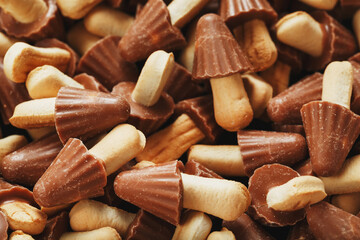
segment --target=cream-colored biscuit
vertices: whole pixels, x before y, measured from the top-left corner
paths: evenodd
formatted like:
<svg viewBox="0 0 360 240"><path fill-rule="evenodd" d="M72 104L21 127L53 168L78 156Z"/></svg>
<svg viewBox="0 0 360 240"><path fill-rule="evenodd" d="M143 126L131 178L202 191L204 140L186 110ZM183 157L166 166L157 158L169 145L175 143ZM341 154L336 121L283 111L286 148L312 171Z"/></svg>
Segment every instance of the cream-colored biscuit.
<svg viewBox="0 0 360 240"><path fill-rule="evenodd" d="M208 0L173 0L167 7L169 11L170 16L172 25L173 25L179 28L183 27L184 25L190 21L193 17L199 13L202 8L210 1Z"/></svg>
<svg viewBox="0 0 360 240"><path fill-rule="evenodd" d="M16 39L8 36L1 32L0 33L0 57L4 57L7 51L14 43L20 41Z"/></svg>
<svg viewBox="0 0 360 240"><path fill-rule="evenodd" d="M203 212L193 211L189 211L185 213L184 213L182 217L181 222L180 224L176 226L176 229L174 234L172 240L186 240L190 239L195 240L205 240L209 234L211 230L212 226L212 222L210 218L205 214Z"/></svg>
<svg viewBox="0 0 360 240"><path fill-rule="evenodd" d="M0 7L6 12L19 22L23 23L25 24L34 22L37 20L47 12L48 8L47 3L43 0L18 0L14 1L8 0L0 0Z"/></svg>
<svg viewBox="0 0 360 240"><path fill-rule="evenodd" d="M318 9L325 10L332 10L335 6L337 4L338 0L298 0L308 5Z"/></svg>
<svg viewBox="0 0 360 240"><path fill-rule="evenodd" d="M95 43L101 39L101 37L95 35L88 32L84 26L84 23L81 21L74 25L67 33L67 40L70 46L77 51L80 55L84 55L85 52L92 47Z"/></svg>
<svg viewBox="0 0 360 240"><path fill-rule="evenodd" d="M343 209L343 210L355 215L359 213L360 211L360 192L356 192L354 193L342 194L333 196L331 200L331 203L339 208Z"/></svg>
<svg viewBox="0 0 360 240"><path fill-rule="evenodd" d="M17 231L12 232L9 237L9 240L34 240L34 239L31 235L27 234L20 230L15 230Z"/></svg>
<svg viewBox="0 0 360 240"><path fill-rule="evenodd" d="M359 47L360 45L360 9L358 9L354 15L353 18L353 29L358 42Z"/></svg>
<svg viewBox="0 0 360 240"><path fill-rule="evenodd" d="M120 235L118 234L116 230L110 227L105 227L103 228L102 228L90 231L82 232L68 232L63 234L60 238L60 240L90 240L88 239L95 240L120 240L122 239Z"/></svg>
<svg viewBox="0 0 360 240"><path fill-rule="evenodd" d="M207 239L208 240L236 240L236 239L233 233L226 228L222 228L222 230L220 231L215 231L210 234Z"/></svg>
<svg viewBox="0 0 360 240"><path fill-rule="evenodd" d="M11 135L4 138L0 139L0 163L4 157L8 154L26 145L28 142L24 136L20 135Z"/></svg>
<svg viewBox="0 0 360 240"><path fill-rule="evenodd" d="M91 9L101 2L103 0L57 0L56 2L63 16L73 19L79 19L85 16L87 13L91 11Z"/></svg>
<svg viewBox="0 0 360 240"><path fill-rule="evenodd" d="M187 32L186 36L187 44L182 50L179 57L178 61L190 72L192 72L193 66L194 57L195 47L195 36L197 20L192 22L191 22L187 28Z"/></svg>

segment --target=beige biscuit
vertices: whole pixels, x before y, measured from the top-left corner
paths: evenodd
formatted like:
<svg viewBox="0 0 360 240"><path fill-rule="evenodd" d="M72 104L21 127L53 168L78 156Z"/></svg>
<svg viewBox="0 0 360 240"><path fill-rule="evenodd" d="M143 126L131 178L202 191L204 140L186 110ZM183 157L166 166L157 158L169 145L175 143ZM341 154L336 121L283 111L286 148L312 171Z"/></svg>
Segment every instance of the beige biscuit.
<svg viewBox="0 0 360 240"><path fill-rule="evenodd" d="M251 203L249 191L242 183L223 179L208 178L185 174L181 173L183 184L183 207L207 213L223 219L227 221L231 221L235 220L243 214Z"/></svg>
<svg viewBox="0 0 360 240"><path fill-rule="evenodd" d="M20 230L26 233L33 235L40 234L45 227L47 219L47 215L40 210L32 206L25 202L17 201L7 202L0 205L0 209L7 217L10 229L15 230Z"/></svg>
<svg viewBox="0 0 360 240"><path fill-rule="evenodd" d="M301 209L309 205L319 202L324 199L326 195L323 182L319 178L312 176L300 176L294 178L283 184L269 189L266 200L269 207L277 211L293 211Z"/></svg>
<svg viewBox="0 0 360 240"><path fill-rule="evenodd" d="M253 66L256 70L254 71L262 71L268 68L273 65L277 58L277 49L263 20L255 19L246 22L242 25L234 29L234 34L237 41L242 48L246 53L249 60Z"/></svg>
<svg viewBox="0 0 360 240"><path fill-rule="evenodd" d="M12 232L9 237L9 240L34 240L34 239L31 235L27 234L20 230L15 230L17 231Z"/></svg>
<svg viewBox="0 0 360 240"><path fill-rule="evenodd" d="M276 61L274 65L262 72L260 74L261 77L272 86L273 92L273 96L275 96L284 91L288 88L290 79L291 67L287 64L279 60L277 61Z"/></svg>
<svg viewBox="0 0 360 240"><path fill-rule="evenodd" d="M335 6L337 4L338 0L298 0L308 5L318 9L325 10L332 10Z"/></svg>
<svg viewBox="0 0 360 240"><path fill-rule="evenodd" d="M169 53L159 50L154 52L149 56L144 65L141 72L135 87L132 93L132 99L136 102L145 106L152 106L157 103L161 95L169 77L171 74L175 65L174 57L173 53Z"/></svg>
<svg viewBox="0 0 360 240"><path fill-rule="evenodd" d="M147 138L147 142L144 149L141 153L137 155L136 160L138 163L144 160L151 161L155 163L159 163L166 162L178 159L182 154L186 152L189 147L205 138L205 135L201 131L195 124L188 115L184 114L178 117L174 123L167 127L155 133Z"/></svg>
<svg viewBox="0 0 360 240"><path fill-rule="evenodd" d="M117 208L109 206L103 203L97 201L91 200L82 200L74 205L69 214L71 228L75 231L87 231L94 230L99 228L108 227L114 228L120 235L124 237L129 226L135 218L135 214L127 212Z"/></svg>
<svg viewBox="0 0 360 240"><path fill-rule="evenodd" d="M215 231L210 234L207 239L208 240L236 240L236 239L233 233L226 228L222 228L222 230L220 231Z"/></svg>
<svg viewBox="0 0 360 240"><path fill-rule="evenodd" d="M205 240L210 232L212 227L212 222L210 218L205 214L203 212L193 211L188 211L182 215L181 224L177 225L176 228L175 232L172 238L172 240L190 240L188 239L197 240Z"/></svg>
<svg viewBox="0 0 360 240"><path fill-rule="evenodd" d="M318 57L321 56L324 49L323 41L323 37L324 33L320 24L315 20L307 13L302 11L298 11L287 15L280 19L275 26L278 40L284 43L302 51L314 57Z"/></svg>
<svg viewBox="0 0 360 240"><path fill-rule="evenodd" d="M74 25L67 33L67 40L70 46L77 51L80 55L84 55L85 52L92 47L95 43L101 39L100 37L93 34L92 34L85 29L84 24L82 21Z"/></svg>
<svg viewBox="0 0 360 240"><path fill-rule="evenodd" d="M270 99L272 98L273 94L273 88L270 84L266 82L259 76L254 73L250 74L243 74L242 77L244 85L246 91L251 105L253 110L254 116L254 118L258 118L263 114Z"/></svg>
<svg viewBox="0 0 360 240"><path fill-rule="evenodd" d="M25 128L23 129L33 128L46 127L55 125L54 115L55 113L55 102L56 98L42 98L44 99L39 99L26 101L21 103L16 106L13 115L9 120L12 125L19 128Z"/></svg>
<svg viewBox="0 0 360 240"><path fill-rule="evenodd" d="M354 15L353 18L353 29L358 42L358 46L360 46L360 9L358 9Z"/></svg>
<svg viewBox="0 0 360 240"><path fill-rule="evenodd" d="M211 78L210 81L213 95L214 107L214 113L216 122L223 128L228 131L234 132L239 130L248 126L253 119L253 111L243 84L243 81L240 74L235 74L230 76L219 78Z"/></svg>
<svg viewBox="0 0 360 240"><path fill-rule="evenodd" d="M19 22L23 23L25 24L34 22L40 18L42 16L48 11L48 7L44 0L15 0L17 1L11 0L0 0L0 7L6 12Z"/></svg>
<svg viewBox="0 0 360 240"><path fill-rule="evenodd" d="M179 28L183 27L183 26L191 20L194 16L198 14L203 7L210 1L208 0L173 0L167 7L169 11L170 16L172 25L173 25Z"/></svg>
<svg viewBox="0 0 360 240"><path fill-rule="evenodd" d="M156 164L150 161L149 161L144 160L136 164L131 168L134 169L141 169L146 167L153 166Z"/></svg>
<svg viewBox="0 0 360 240"><path fill-rule="evenodd" d="M138 155L144 148L146 143L146 139L143 133L130 124L120 124L114 128L94 146L88 151L98 158L104 161L106 171L108 175L118 170L122 166Z"/></svg>
<svg viewBox="0 0 360 240"><path fill-rule="evenodd" d="M26 82L26 87L29 93L30 97L34 99L56 97L61 87L73 87L77 88L84 89L83 85L82 85L56 68L52 66L48 65L43 65L32 70L28 75Z"/></svg>
<svg viewBox="0 0 360 240"><path fill-rule="evenodd" d="M246 176L242 157L239 145L194 145L190 147L188 154L188 160L193 160L201 164L217 173L221 175L228 176Z"/></svg>
<svg viewBox="0 0 360 240"><path fill-rule="evenodd" d="M63 16L73 19L79 19L84 17L87 13L91 11L91 9L101 2L103 0L57 0L56 2Z"/></svg>
<svg viewBox="0 0 360 240"><path fill-rule="evenodd" d="M35 47L23 42L16 42L9 48L4 57L4 70L5 74L8 78L14 82L19 83L25 82L27 78L28 73L32 71L36 67L44 65L51 65L57 68L64 73L67 69L71 57L69 51L59 48L47 48Z"/></svg>
<svg viewBox="0 0 360 240"><path fill-rule="evenodd" d="M87 30L91 33L98 36L103 37L111 35L120 36L124 36L127 31L130 27L134 21L134 17L113 8L108 7L104 5L100 5L95 7L88 13L84 19L84 25Z"/></svg>
<svg viewBox="0 0 360 240"><path fill-rule="evenodd" d="M20 41L16 39L8 36L1 32L0 33L0 57L4 57L7 51L14 43Z"/></svg>
<svg viewBox="0 0 360 240"><path fill-rule="evenodd" d="M20 135L11 135L4 138L0 139L0 163L1 163L3 158L8 154L19 149L27 144L28 142L24 136Z"/></svg>
<svg viewBox="0 0 360 240"><path fill-rule="evenodd" d="M335 206L339 208L343 209L343 210L355 215L359 213L360 211L360 192L354 192L356 193L352 193L337 195L333 196L331 200L331 203Z"/></svg>
<svg viewBox="0 0 360 240"><path fill-rule="evenodd" d="M189 24L189 26L187 28L187 32L186 36L187 44L182 50L179 57L178 61L191 73L193 68L194 55L195 49L195 36L197 20Z"/></svg>
<svg viewBox="0 0 360 240"><path fill-rule="evenodd" d="M323 78L322 99L324 101L326 101L341 105L349 109L350 105L352 91L353 81L353 69L351 63L347 61L341 62L331 62L326 68L324 72Z"/></svg>
<svg viewBox="0 0 360 240"><path fill-rule="evenodd" d="M65 204L63 205L59 205L52 207L45 207L41 206L41 211L45 213L49 217L50 217L62 212L63 211L70 209L70 206L71 208L72 204Z"/></svg>
<svg viewBox="0 0 360 240"><path fill-rule="evenodd" d="M110 227L106 227L94 230L85 232L68 232L63 234L60 238L60 240L90 240L88 239L95 240L120 240L122 239L120 235L116 232L116 230Z"/></svg>
<svg viewBox="0 0 360 240"><path fill-rule="evenodd" d="M26 129L28 133L32 139L34 141L38 140L43 137L51 133L55 133L56 131L55 127L42 127L44 128L40 128Z"/></svg>

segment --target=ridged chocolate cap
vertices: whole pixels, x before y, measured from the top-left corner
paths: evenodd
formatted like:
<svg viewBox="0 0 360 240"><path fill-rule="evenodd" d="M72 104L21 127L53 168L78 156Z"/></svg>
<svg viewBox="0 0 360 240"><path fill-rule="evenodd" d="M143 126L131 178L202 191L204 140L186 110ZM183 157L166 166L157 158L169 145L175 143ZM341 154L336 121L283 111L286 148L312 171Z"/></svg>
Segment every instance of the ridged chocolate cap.
<svg viewBox="0 0 360 240"><path fill-rule="evenodd" d="M303 125L284 124L283 124L274 122L273 127L274 131L283 132L296 133L300 134L305 137L305 132L303 126Z"/></svg>
<svg viewBox="0 0 360 240"><path fill-rule="evenodd" d="M8 238L8 233L7 235L8 228L8 224L7 219L5 214L0 211L0 240L7 240Z"/></svg>
<svg viewBox="0 0 360 240"><path fill-rule="evenodd" d="M273 39L276 39L274 42L277 49L278 57L277 59L284 63L288 65L293 69L291 70L300 71L303 67L303 56L304 54L300 51L296 49L277 40L274 35Z"/></svg>
<svg viewBox="0 0 360 240"><path fill-rule="evenodd" d="M61 141L64 143L70 138L79 138L82 140L86 140L110 129L120 123L124 122L128 119L130 111L130 107L127 101L123 98L112 94L89 90L68 87L64 87L59 90L55 104L55 124L57 132Z"/></svg>
<svg viewBox="0 0 360 240"><path fill-rule="evenodd" d="M78 74L84 72L94 77L103 85L110 91L117 84L124 81L129 81L136 82L138 78L139 74L137 66L134 64L126 61L120 54L118 50L118 44L121 38L118 36L110 36L103 38L94 44L81 58L78 64L77 69Z"/></svg>
<svg viewBox="0 0 360 240"><path fill-rule="evenodd" d="M239 218L234 221L223 221L222 226L227 228L228 230L232 231L235 236L236 239L249 240L257 240L255 239L264 240L274 240L274 238L262 228L259 224L254 221L245 213L239 217Z"/></svg>
<svg viewBox="0 0 360 240"><path fill-rule="evenodd" d="M35 202L34 203L33 193L25 187L7 182L1 177L0 178L0 205L5 202L10 201L18 200L30 203L30 204L34 204Z"/></svg>
<svg viewBox="0 0 360 240"><path fill-rule="evenodd" d="M69 231L70 229L68 212L63 211L65 212L62 212L58 215L50 219L48 219L44 229L42 233L35 238L38 240L59 240L62 234Z"/></svg>
<svg viewBox="0 0 360 240"><path fill-rule="evenodd" d="M343 239L359 239L360 233L360 218L345 211L336 207L329 203L324 201L310 206L306 209L307 217L307 221L312 232L317 239L326 239L330 240Z"/></svg>
<svg viewBox="0 0 360 240"><path fill-rule="evenodd" d="M119 46L120 52L124 59L130 62L134 62L146 59L153 52L157 50L171 51L180 49L186 45L185 39L180 30L176 27L171 25L171 19L166 4L161 0L149 0L142 9L140 13L136 17L134 22L130 28L120 41Z"/></svg>
<svg viewBox="0 0 360 240"><path fill-rule="evenodd" d="M114 182L114 189L117 196L137 206L174 225L179 224L182 207L182 195L183 189L180 171L183 167L183 164L179 161L173 161L166 163L144 168L121 172L116 178Z"/></svg>
<svg viewBox="0 0 360 240"><path fill-rule="evenodd" d="M15 83L7 78L4 72L3 65L3 60L1 57L0 59L0 110L4 125L5 124L9 124L9 118L12 117L15 108L18 104L31 99L25 86L23 83Z"/></svg>
<svg viewBox="0 0 360 240"><path fill-rule="evenodd" d="M80 73L82 74L75 75L73 79L84 86L85 90L86 89L103 92L107 93L110 91L107 89L98 81L92 76L85 73Z"/></svg>
<svg viewBox="0 0 360 240"><path fill-rule="evenodd" d="M170 95L165 92L162 93L159 99L155 105L149 107L138 103L134 101L132 97L132 93L134 89L136 84L132 82L123 82L116 85L113 89L112 94L125 98L130 105L130 114L129 118L127 122L135 126L138 130L142 131L145 135L149 135L154 132L163 125L166 121L173 114L175 105L173 100Z"/></svg>
<svg viewBox="0 0 360 240"><path fill-rule="evenodd" d="M350 108L354 113L359 114L360 114L360 62L354 61L350 61L353 71L353 89L351 99L351 104Z"/></svg>
<svg viewBox="0 0 360 240"><path fill-rule="evenodd" d="M55 133L46 136L23 147L5 156L0 164L1 168L1 172L3 176L6 180L27 186L34 186L38 180L50 165L55 158L63 147L63 145L59 139L58 135Z"/></svg>
<svg viewBox="0 0 360 240"><path fill-rule="evenodd" d="M341 168L353 144L360 133L360 116L356 115L350 110L340 105L328 102L320 101L315 101L304 105L301 109L302 118L309 150L310 158L314 172L319 176L331 176L338 172Z"/></svg>
<svg viewBox="0 0 360 240"><path fill-rule="evenodd" d="M274 24L277 20L278 16L276 12L272 7L267 0L221 0L220 11L220 15L227 25L233 28L253 19L261 19L269 25Z"/></svg>
<svg viewBox="0 0 360 240"><path fill-rule="evenodd" d="M290 124L302 124L300 110L303 105L309 102L316 100L321 100L322 90L322 85L323 75L319 73L315 73L311 75L304 78L287 89L271 99L268 103L267 108L267 112L269 117L272 121Z"/></svg>
<svg viewBox="0 0 360 240"><path fill-rule="evenodd" d="M342 25L332 17L324 11L318 11L311 13L312 17L321 24L322 24L326 32L325 32L323 52L320 57L313 57L309 56L304 59L305 69L311 71L324 69L327 64L333 61L342 60L347 59L355 53L357 49L357 45L354 37L351 32Z"/></svg>
<svg viewBox="0 0 360 240"><path fill-rule="evenodd" d="M127 230L127 234L125 240L167 240L171 239L175 231L175 226L147 212L142 209L140 209L137 214L135 218Z"/></svg>
<svg viewBox="0 0 360 240"><path fill-rule="evenodd" d="M63 39L65 32L64 27L60 13L56 4L56 0L45 0L48 7L47 13L34 22L26 24L16 21L11 15L0 9L0 28L4 31L9 35L14 37L31 41L35 41L40 40L46 38L51 38L51 37Z"/></svg>
<svg viewBox="0 0 360 240"><path fill-rule="evenodd" d="M252 201L250 206L247 212L255 219L264 224L269 226L280 227L288 225L293 225L305 217L305 210L303 209L292 211L287 212L283 211L277 211L272 209L268 207L266 199L268 191L272 188L283 184L294 178L300 176L297 172L286 166L278 164L272 164L268 165L265 165L255 170L254 174L250 177L249 181L249 185L248 189L250 193Z"/></svg>
<svg viewBox="0 0 360 240"><path fill-rule="evenodd" d="M203 95L207 93L209 89L206 88L206 86L202 86L193 81L191 73L185 68L179 64L175 63L172 73L170 75L164 88L164 91L168 93L173 98L175 103L180 101L186 99L197 97Z"/></svg>
<svg viewBox="0 0 360 240"><path fill-rule="evenodd" d="M69 52L70 54L70 58L66 72L67 75L71 77L75 74L76 66L78 62L79 58L78 54L67 44L55 38L50 38L39 41L34 45L38 47L48 48L55 47L63 49Z"/></svg>
<svg viewBox="0 0 360 240"><path fill-rule="evenodd" d="M183 100L177 103L175 107L175 116L179 116L184 113L185 113L194 121L196 125L205 135L208 141L214 142L222 132L222 129L216 122L213 109L213 100L211 95L204 96Z"/></svg>
<svg viewBox="0 0 360 240"><path fill-rule="evenodd" d="M34 186L33 192L35 200L40 206L49 207L76 202L82 199L99 196L104 194L103 188L106 184L106 173L103 161L97 159L89 153L84 144L78 139L73 138L68 140L64 147L57 156L53 162Z"/></svg>
<svg viewBox="0 0 360 240"><path fill-rule="evenodd" d="M185 165L185 169L184 173L188 174L202 177L215 178L223 179L223 177L222 177L213 171L209 169L203 165L191 159L187 161L187 162Z"/></svg>
<svg viewBox="0 0 360 240"><path fill-rule="evenodd" d="M249 176L253 174L254 170L266 164L277 163L290 166L306 158L307 156L307 148L305 139L302 135L294 133L275 132L255 130L240 130L237 135L244 166L245 173Z"/></svg>
<svg viewBox="0 0 360 240"><path fill-rule="evenodd" d="M302 240L300 239L307 240L316 240L310 229L308 224L306 220L303 220L299 222L291 228L288 235L287 240Z"/></svg>
<svg viewBox="0 0 360 240"><path fill-rule="evenodd" d="M194 79L202 79L223 77L252 70L252 66L229 30L221 18L221 17L215 14L206 14L201 17L197 23L196 32L195 48L193 69L192 74Z"/></svg>

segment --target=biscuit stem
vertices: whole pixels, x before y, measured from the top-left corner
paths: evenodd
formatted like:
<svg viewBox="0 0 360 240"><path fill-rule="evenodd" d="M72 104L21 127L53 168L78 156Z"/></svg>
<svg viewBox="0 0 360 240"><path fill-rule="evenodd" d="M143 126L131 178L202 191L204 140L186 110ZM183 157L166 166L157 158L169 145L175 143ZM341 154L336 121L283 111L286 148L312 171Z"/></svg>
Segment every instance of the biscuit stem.
<svg viewBox="0 0 360 240"><path fill-rule="evenodd" d="M0 7L6 12L19 22L24 24L31 23L37 20L47 12L48 8L48 7L44 1L45 0L0 0Z"/></svg>

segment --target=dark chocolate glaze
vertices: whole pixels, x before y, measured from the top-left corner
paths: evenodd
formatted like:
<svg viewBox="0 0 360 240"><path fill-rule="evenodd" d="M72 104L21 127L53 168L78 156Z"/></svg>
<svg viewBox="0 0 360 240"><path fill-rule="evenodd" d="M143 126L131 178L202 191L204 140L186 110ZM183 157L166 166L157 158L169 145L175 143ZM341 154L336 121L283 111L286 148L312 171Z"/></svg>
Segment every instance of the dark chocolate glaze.
<svg viewBox="0 0 360 240"><path fill-rule="evenodd" d="M303 220L299 222L291 228L287 237L287 240L316 240L316 239L312 233L306 220Z"/></svg>
<svg viewBox="0 0 360 240"><path fill-rule="evenodd" d="M209 169L203 165L199 163L194 160L191 159L187 161L187 162L185 165L185 169L184 173L197 176L212 178L216 178L223 179L223 177L222 177L213 171Z"/></svg>
<svg viewBox="0 0 360 240"><path fill-rule="evenodd" d="M80 73L82 74L75 75L73 79L83 85L85 89L93 90L108 93L109 91L103 85L92 76L89 75L85 73Z"/></svg>
<svg viewBox="0 0 360 240"><path fill-rule="evenodd" d="M70 231L68 212L61 212L60 214L50 219L48 219L45 227L43 231L40 235L36 236L35 237L36 240L59 240L62 234L66 232Z"/></svg>

